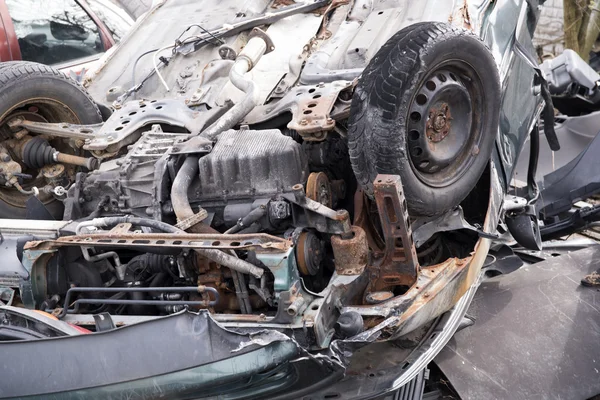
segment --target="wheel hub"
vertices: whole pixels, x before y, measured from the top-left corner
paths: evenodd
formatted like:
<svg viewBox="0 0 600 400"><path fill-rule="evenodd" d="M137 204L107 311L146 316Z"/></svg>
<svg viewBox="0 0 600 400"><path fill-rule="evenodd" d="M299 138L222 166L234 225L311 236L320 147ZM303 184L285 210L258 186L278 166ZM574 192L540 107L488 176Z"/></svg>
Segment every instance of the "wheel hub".
<svg viewBox="0 0 600 400"><path fill-rule="evenodd" d="M442 141L448 134L451 128L451 122L452 118L450 112L450 107L444 102L439 109L433 108L430 109L426 132L428 140L435 143Z"/></svg>
<svg viewBox="0 0 600 400"><path fill-rule="evenodd" d="M60 121L78 123L78 118L60 102L48 99L38 99L36 103L23 103L17 104L0 119L0 148L4 149L10 160L14 159L22 169L20 176L29 177L19 184L23 190L28 191L31 187L44 188L51 179L57 185L64 175L68 175L70 179L74 178L74 168L56 167L33 168L25 164L22 158L24 147L30 138L29 133L26 129L11 126L11 121L18 119L24 119L35 122L54 122ZM25 208L25 203L30 195L18 190L13 185L0 188L0 201L19 208ZM38 198L42 203L46 204L54 200L54 196L46 191L40 191ZM53 145L62 151L72 151L69 145L64 141L55 141ZM3 171L3 178L6 178L6 171Z"/></svg>

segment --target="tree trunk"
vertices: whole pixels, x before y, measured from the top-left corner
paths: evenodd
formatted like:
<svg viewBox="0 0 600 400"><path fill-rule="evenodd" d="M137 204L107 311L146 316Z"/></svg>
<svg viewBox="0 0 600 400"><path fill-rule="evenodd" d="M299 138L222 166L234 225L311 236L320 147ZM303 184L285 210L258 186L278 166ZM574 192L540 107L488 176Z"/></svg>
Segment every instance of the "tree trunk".
<svg viewBox="0 0 600 400"><path fill-rule="evenodd" d="M589 54L593 47L597 38L600 33L600 0L564 0L564 20L565 42L565 47L576 51L584 60L589 61Z"/></svg>

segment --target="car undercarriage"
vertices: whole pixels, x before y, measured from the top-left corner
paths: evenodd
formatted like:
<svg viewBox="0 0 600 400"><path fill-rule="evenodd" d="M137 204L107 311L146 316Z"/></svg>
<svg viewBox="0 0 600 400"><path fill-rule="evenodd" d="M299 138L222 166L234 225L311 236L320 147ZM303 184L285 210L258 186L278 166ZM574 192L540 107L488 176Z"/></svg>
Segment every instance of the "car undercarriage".
<svg viewBox="0 0 600 400"><path fill-rule="evenodd" d="M521 198L507 195L517 156L544 110L542 77L528 58L539 2L445 1L320 1L205 2L201 13L185 1L165 1L146 15L86 83L89 94L76 100L88 108L76 111L67 93L54 100L34 98L15 100L0 118L1 231L5 263L0 272L0 298L9 306L45 311L70 324L100 330L99 314L124 330L187 324L210 330L208 344L219 336L236 345L222 347L226 353L279 345L273 365L254 360L265 371L288 360L318 364L329 372L353 369L352 360L362 347L380 342L403 343L408 350L431 338L442 315L452 309L464 310L484 274L491 242L510 230L536 242L527 209L536 199L535 191ZM14 79L50 79L51 70L23 62L0 70ZM417 373L408 361L403 370L405 380ZM40 332L41 337L66 336L63 331ZM16 326L29 317L12 314ZM526 219L526 228L509 221ZM460 317L454 315L451 325L455 330ZM122 347L135 339L123 336ZM93 343L83 335L77 341Z"/></svg>

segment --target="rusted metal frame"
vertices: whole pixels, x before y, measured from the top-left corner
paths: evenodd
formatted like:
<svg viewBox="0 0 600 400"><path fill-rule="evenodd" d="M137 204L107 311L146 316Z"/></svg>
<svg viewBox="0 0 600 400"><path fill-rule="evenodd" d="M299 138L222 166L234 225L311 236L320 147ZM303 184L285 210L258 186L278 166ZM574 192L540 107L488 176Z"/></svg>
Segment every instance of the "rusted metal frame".
<svg viewBox="0 0 600 400"><path fill-rule="evenodd" d="M374 193L380 219L384 242L384 250L383 257L375 262L371 269L377 276L376 281L371 283L371 289L375 291L400 285L411 286L416 282L419 271L419 265L415 247L413 241L406 201L404 197L401 179L396 175L387 175L379 174L374 181Z"/></svg>
<svg viewBox="0 0 600 400"><path fill-rule="evenodd" d="M354 197L354 218L353 225L360 227L365 231L369 247L374 258L378 258L382 257L382 250L384 246L383 240L377 230L371 217L370 207L372 204L367 195L361 190L357 190Z"/></svg>
<svg viewBox="0 0 600 400"><path fill-rule="evenodd" d="M381 317L386 319L368 331L372 333L381 331L380 340L387 340L399 337L419 327L428 321L440 315L452 307L473 283L477 277L487 254L491 241L490 239L480 239L476 247L474 255L465 259L451 259L434 266L423 268L415 285L407 292L401 296L394 297L386 302L372 306L351 306L342 308L342 312L356 311L364 317Z"/></svg>
<svg viewBox="0 0 600 400"><path fill-rule="evenodd" d="M162 247L200 249L222 249L245 250L254 250L258 252L286 252L292 245L290 241L274 236L260 233L254 234L182 234L160 233L124 233L111 231L106 233L85 234L61 237L55 240L43 241L33 241L26 244L25 249L48 249L66 246L107 247Z"/></svg>
<svg viewBox="0 0 600 400"><path fill-rule="evenodd" d="M397 296L385 302L371 306L344 306L341 312L355 311L366 317L384 317L384 321L351 339L357 341L387 340L397 338L421 326L425 323L447 311L480 279L481 271L491 244L490 238L480 237L471 256L464 259L450 259L440 264L423 268L416 283L403 296ZM484 222L484 232L491 233L496 230L499 220L499 212L503 197L503 192L497 169L492 161L490 165L490 197L486 218Z"/></svg>
<svg viewBox="0 0 600 400"><path fill-rule="evenodd" d="M456 277L457 272L466 267L468 260L451 258L437 265L422 268L417 279L411 288L403 295L394 297L389 300L376 305L356 306L350 306L344 307L344 311L355 311L366 317L382 317L386 318L395 315L402 314L408 310L416 301L429 299L435 297L441 289Z"/></svg>

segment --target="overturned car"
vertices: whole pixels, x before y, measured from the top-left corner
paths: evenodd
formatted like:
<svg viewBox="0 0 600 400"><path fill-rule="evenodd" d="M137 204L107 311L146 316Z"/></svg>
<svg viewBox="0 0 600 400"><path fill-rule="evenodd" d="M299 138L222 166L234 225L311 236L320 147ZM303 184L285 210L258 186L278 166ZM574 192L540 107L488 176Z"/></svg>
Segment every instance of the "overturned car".
<svg viewBox="0 0 600 400"><path fill-rule="evenodd" d="M361 390L343 394L344 398L373 396L396 389L412 378L453 334L480 280L492 239L508 230L523 246L539 247L538 223L531 209L538 196L533 179L526 197L507 196L516 160L528 136L537 137L540 114L550 143L556 147L548 88L532 56L532 40L541 1L338 1L204 1L200 10L193 2L168 0L148 12L86 83L88 93L51 68L27 62L0 66L2 139L0 143L0 224L5 262L0 270L3 359L12 361L1 395L110 395L123 392L142 398L165 396L298 397L321 390L322 396L340 394L340 381L350 376L361 381ZM63 370L58 378L33 384L15 363L29 363L24 354L35 354L39 371ZM65 361L83 349L89 369ZM95 364L104 362L102 375L95 373Z"/></svg>

